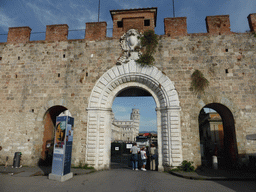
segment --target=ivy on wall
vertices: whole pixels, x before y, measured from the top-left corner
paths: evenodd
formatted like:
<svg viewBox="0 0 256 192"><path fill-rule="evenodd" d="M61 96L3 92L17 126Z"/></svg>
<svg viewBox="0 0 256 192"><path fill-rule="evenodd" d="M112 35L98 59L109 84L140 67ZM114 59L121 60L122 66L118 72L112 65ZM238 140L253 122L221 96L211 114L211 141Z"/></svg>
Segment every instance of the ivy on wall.
<svg viewBox="0 0 256 192"><path fill-rule="evenodd" d="M205 89L209 86L209 82L204 76L202 72L198 70L195 70L191 76L192 81L191 82L191 87L193 91L197 94L198 93L203 93Z"/></svg>
<svg viewBox="0 0 256 192"><path fill-rule="evenodd" d="M142 53L137 61L137 63L141 64L143 66L151 66L153 65L155 60L153 56L154 52L155 53L157 45L159 40L158 35L155 34L153 30L148 30L144 32L143 36L140 37L142 50Z"/></svg>

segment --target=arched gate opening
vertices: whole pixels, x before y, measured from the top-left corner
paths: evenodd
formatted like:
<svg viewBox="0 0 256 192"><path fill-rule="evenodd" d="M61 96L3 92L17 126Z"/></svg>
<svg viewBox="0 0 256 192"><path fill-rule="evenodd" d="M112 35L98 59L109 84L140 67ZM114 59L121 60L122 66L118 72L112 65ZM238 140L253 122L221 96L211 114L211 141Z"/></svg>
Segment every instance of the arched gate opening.
<svg viewBox="0 0 256 192"><path fill-rule="evenodd" d="M218 161L219 167L223 168L227 168L235 165L237 162L238 153L237 146L235 127L234 118L232 113L227 107L222 104L218 103L211 103L206 105L201 111L199 117L200 130L200 134L201 146L203 142L203 146L201 148L201 152L203 152L202 157L202 164L208 166L212 164L211 159L213 155L218 157ZM215 128L211 128L211 125L203 125L203 117L209 118L205 120L210 122L211 117L208 115L202 115L204 108L209 108L215 110L220 117L221 117L222 125L216 123L218 119L215 119L215 126L217 125L219 126ZM204 164L205 159L207 161ZM220 128L223 126L223 129Z"/></svg>
<svg viewBox="0 0 256 192"><path fill-rule="evenodd" d="M111 133L111 120L112 104L116 96L123 90L134 87L144 90L151 94L156 103L158 141L159 153L159 170L163 170L163 166L178 166L182 161L182 148L181 141L180 118L180 106L177 92L172 81L155 67L142 67L131 60L130 62L114 67L106 72L96 83L94 87L89 100L89 104L87 109L88 113L87 126L87 141L85 163L92 166L96 169L109 169L110 165Z"/></svg>
<svg viewBox="0 0 256 192"><path fill-rule="evenodd" d="M146 147L147 151L148 159L146 169L149 170L154 170L158 167L154 165L156 161L157 163L157 159L151 160L150 152L156 153L157 149L157 136L156 115L156 105L154 99L150 93L143 89L135 87L129 87L125 88L118 93L114 99L112 107L113 112L112 120L111 149L111 169L127 168L132 166L130 151L130 149L136 141L139 148ZM141 161L139 161L139 169L141 166ZM156 147L152 147L152 151L151 148L152 143Z"/></svg>
<svg viewBox="0 0 256 192"><path fill-rule="evenodd" d="M54 134L55 130L54 129L56 125L56 117L60 115L62 113L68 110L66 108L62 106L53 106L47 110L44 116L44 129L43 142L41 154L41 158L39 160L39 165L46 166L51 166L52 162L53 147L54 141Z"/></svg>

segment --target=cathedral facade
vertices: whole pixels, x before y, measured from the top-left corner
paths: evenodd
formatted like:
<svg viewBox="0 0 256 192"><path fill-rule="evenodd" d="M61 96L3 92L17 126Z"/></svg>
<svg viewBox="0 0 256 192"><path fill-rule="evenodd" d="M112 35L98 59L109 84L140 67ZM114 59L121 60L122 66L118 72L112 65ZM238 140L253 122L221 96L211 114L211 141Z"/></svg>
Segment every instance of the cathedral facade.
<svg viewBox="0 0 256 192"><path fill-rule="evenodd" d="M114 118L113 118L111 130L112 130L111 142L119 142L117 141L126 142L135 142L136 140L136 136L138 136L139 132L140 118L139 109L132 109L132 112L130 116L130 120L117 120Z"/></svg>

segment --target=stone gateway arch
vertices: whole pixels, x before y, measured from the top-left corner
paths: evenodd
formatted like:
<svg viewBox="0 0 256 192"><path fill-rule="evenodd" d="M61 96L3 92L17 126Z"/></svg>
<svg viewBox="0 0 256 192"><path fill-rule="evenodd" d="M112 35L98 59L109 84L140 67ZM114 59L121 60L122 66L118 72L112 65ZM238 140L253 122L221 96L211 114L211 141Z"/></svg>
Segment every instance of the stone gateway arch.
<svg viewBox="0 0 256 192"><path fill-rule="evenodd" d="M181 140L180 117L180 107L178 95L175 89L174 84L171 80L155 67L142 67L133 60L130 60L128 63L112 67L97 81L90 96L87 110L88 112L87 135L86 157L85 158L87 164L92 166L97 169L107 169L110 167L111 145L111 118L112 104L116 96L123 90L129 88L137 88L142 89L150 93L156 102L157 122L159 161L159 170L163 170L163 166L178 166L182 161L182 147Z"/></svg>

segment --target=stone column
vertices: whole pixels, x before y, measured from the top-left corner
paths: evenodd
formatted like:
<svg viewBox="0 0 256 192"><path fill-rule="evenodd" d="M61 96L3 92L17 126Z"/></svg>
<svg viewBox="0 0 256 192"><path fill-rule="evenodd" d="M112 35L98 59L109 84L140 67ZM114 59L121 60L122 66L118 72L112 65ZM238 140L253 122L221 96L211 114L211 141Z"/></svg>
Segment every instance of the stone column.
<svg viewBox="0 0 256 192"><path fill-rule="evenodd" d="M163 135L158 134L158 139L162 138L162 147L161 151L162 157L162 165L165 166L178 166L181 164L182 160L182 145L181 140L180 119L180 108L178 107L166 107L168 108L163 108L158 110L161 114L161 123L162 121L161 128L161 134ZM159 155L160 153L160 148L159 150Z"/></svg>
<svg viewBox="0 0 256 192"><path fill-rule="evenodd" d="M162 144L162 136L161 121L161 112L159 108L156 108L157 120L157 134L158 150L158 171L164 171L163 165Z"/></svg>
<svg viewBox="0 0 256 192"><path fill-rule="evenodd" d="M102 109L96 108L98 109L87 109L88 111L88 118L87 137L86 158L86 163L92 166L97 170L104 169L108 169L110 165L110 161L111 153L110 154L111 146L111 113L112 109Z"/></svg>
<svg viewBox="0 0 256 192"><path fill-rule="evenodd" d="M169 141L170 147L169 145L170 162L169 162L171 166L180 166L181 163L183 159L182 156L182 144L181 137L180 118L180 107L171 107L167 109L168 117L168 123L169 137Z"/></svg>

